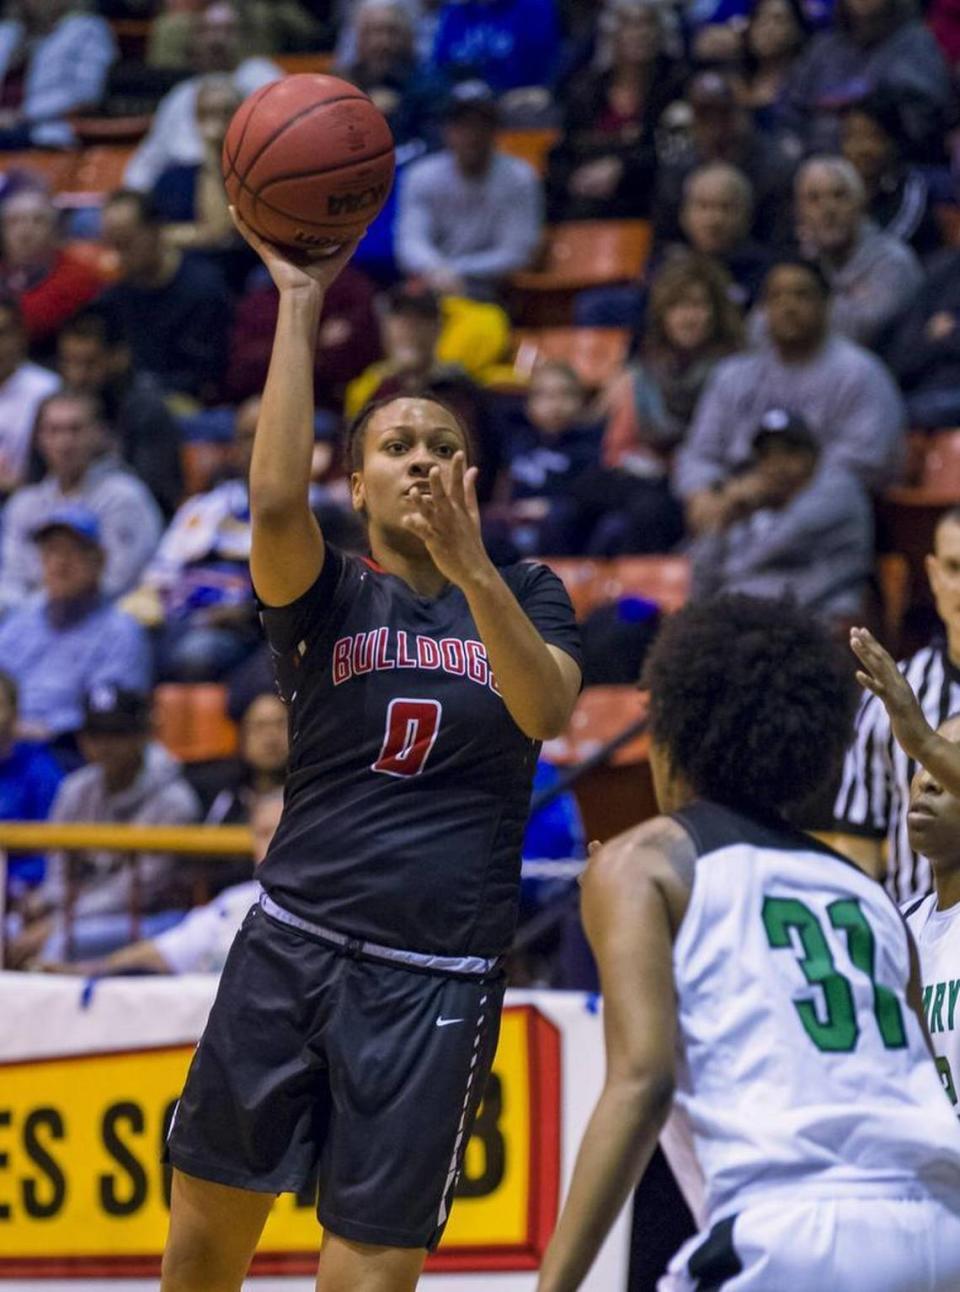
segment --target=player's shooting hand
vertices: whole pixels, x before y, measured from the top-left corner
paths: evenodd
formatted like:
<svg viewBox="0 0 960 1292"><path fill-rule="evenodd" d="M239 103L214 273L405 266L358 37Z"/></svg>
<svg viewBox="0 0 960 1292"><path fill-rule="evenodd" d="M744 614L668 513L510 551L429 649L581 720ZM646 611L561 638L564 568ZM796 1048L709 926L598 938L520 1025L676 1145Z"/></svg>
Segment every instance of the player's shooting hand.
<svg viewBox="0 0 960 1292"><path fill-rule="evenodd" d="M450 582L463 587L490 563L481 539L479 508L476 495L477 467L467 468L465 454L459 450L453 458L448 480L438 466L431 468L429 475L429 489L410 492L411 510L404 518L404 526L422 540L437 568Z"/></svg>
<svg viewBox="0 0 960 1292"><path fill-rule="evenodd" d="M312 255L281 247L261 237L242 218L234 206L230 206L230 217L238 232L260 257L280 292L319 288L322 292L326 291L354 254L360 239L353 239L339 247L334 253L322 256Z"/></svg>
<svg viewBox="0 0 960 1292"><path fill-rule="evenodd" d="M856 675L859 684L880 699L888 713L894 738L908 756L923 764L927 745L934 733L927 721L911 687L890 655L865 628L852 628L850 634L850 645L861 666Z"/></svg>

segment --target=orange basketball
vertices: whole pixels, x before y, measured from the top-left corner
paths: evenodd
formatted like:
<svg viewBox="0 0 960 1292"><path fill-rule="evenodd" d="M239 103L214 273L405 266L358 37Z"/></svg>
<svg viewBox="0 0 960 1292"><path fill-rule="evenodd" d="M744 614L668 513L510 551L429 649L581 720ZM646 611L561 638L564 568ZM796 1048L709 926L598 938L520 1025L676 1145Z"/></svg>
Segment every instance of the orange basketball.
<svg viewBox="0 0 960 1292"><path fill-rule="evenodd" d="M275 243L305 251L326 252L362 233L383 207L391 187L395 165L393 137L384 118L365 94L342 79L320 74L294 74L269 84L248 97L233 116L224 142L222 164L227 195L241 216L258 234Z"/></svg>

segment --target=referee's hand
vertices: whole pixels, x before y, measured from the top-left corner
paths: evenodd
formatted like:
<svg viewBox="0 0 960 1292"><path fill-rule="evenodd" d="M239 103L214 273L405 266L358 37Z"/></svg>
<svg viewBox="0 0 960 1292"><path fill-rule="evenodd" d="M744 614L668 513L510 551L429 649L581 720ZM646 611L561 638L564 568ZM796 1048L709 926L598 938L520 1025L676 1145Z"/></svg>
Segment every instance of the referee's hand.
<svg viewBox="0 0 960 1292"><path fill-rule="evenodd" d="M908 756L921 763L933 732L911 687L891 656L876 640L867 629L854 627L850 633L850 645L861 666L856 674L857 682L881 700L888 714L894 738Z"/></svg>
<svg viewBox="0 0 960 1292"><path fill-rule="evenodd" d="M459 449L452 459L448 480L444 480L445 473L437 465L430 469L427 489L411 491L412 510L403 519L404 526L422 540L438 570L452 583L463 587L490 562L482 543L479 508L476 495L477 467L466 468L466 454Z"/></svg>

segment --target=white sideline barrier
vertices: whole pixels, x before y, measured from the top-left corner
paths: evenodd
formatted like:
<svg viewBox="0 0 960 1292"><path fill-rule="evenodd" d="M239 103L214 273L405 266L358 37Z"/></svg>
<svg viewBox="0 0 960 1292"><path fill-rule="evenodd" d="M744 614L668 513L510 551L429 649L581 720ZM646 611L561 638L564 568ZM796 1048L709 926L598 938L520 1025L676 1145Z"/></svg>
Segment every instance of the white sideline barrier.
<svg viewBox="0 0 960 1292"><path fill-rule="evenodd" d="M208 976L115 978L88 985L78 978L0 973L0 1286L5 1290L155 1290L166 1225L165 1179L159 1156L164 1130L215 992L216 980ZM493 1079L465 1159L464 1177L443 1243L420 1284L430 1292L534 1292L537 1268L571 1172L577 1146L602 1083L604 1067L601 1021L592 1000L580 993L509 992ZM311 1292L319 1234L311 1202L285 1195L273 1209L248 1286L254 1292ZM585 1285L586 1292L619 1292L626 1284L628 1225L623 1215Z"/></svg>

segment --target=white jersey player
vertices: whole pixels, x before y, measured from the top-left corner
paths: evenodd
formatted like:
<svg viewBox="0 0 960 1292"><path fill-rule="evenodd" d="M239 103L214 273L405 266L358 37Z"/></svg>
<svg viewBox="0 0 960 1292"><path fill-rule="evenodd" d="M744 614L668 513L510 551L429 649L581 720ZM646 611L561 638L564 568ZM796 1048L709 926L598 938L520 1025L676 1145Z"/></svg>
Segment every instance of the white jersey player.
<svg viewBox="0 0 960 1292"><path fill-rule="evenodd" d="M912 780L907 820L911 847L929 860L933 872L935 892L904 907L905 918L918 947L921 969L923 1010L943 1085L956 1112L960 1113L957 1083L960 1079L960 797L947 792L927 770L920 768ZM941 736L954 742L960 740L960 717L953 716L938 729Z"/></svg>
<svg viewBox="0 0 960 1292"><path fill-rule="evenodd" d="M648 658L645 681L651 692L651 763L662 816L629 831L594 855L583 886L584 919L602 974L608 1078L580 1149L568 1198L541 1272L539 1292L571 1292L579 1286L608 1228L643 1170L672 1103L689 1129L707 1187L705 1228L676 1254L659 1286L662 1292L715 1288L730 1292L955 1292L960 1286L960 1128L943 1093L922 1024L916 954L901 916L882 889L852 864L787 824L780 813L811 796L839 767L853 714L843 668L826 636L790 607L733 596L689 607L667 623Z"/></svg>

